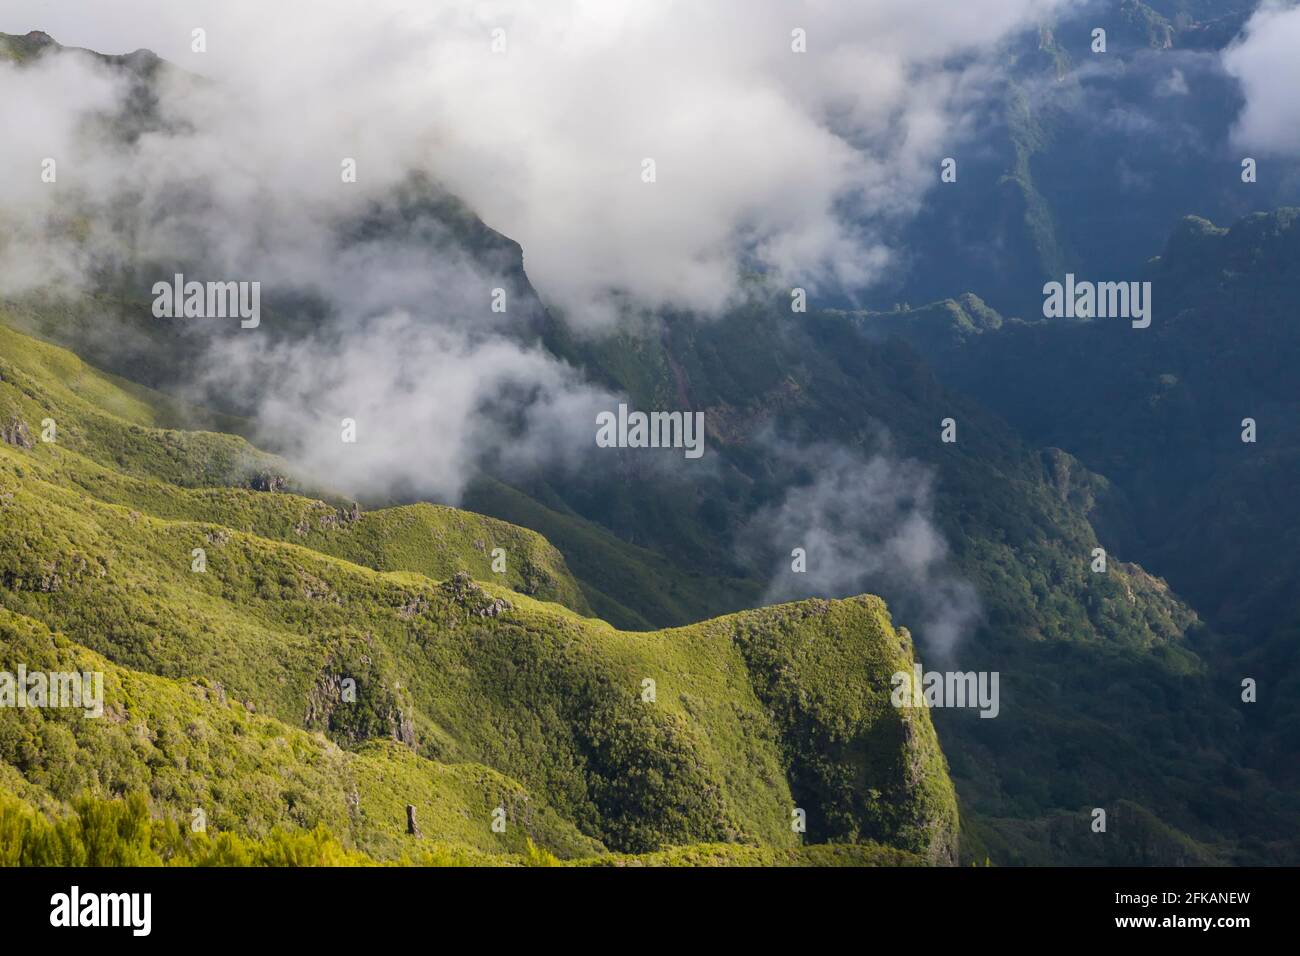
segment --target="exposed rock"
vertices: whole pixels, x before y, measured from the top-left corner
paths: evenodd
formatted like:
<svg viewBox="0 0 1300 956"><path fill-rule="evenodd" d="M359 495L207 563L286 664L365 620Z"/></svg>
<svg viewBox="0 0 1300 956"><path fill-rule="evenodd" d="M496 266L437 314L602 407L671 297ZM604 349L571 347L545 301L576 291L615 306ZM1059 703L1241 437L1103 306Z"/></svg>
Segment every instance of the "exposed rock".
<svg viewBox="0 0 1300 956"><path fill-rule="evenodd" d="M308 600L314 600L327 601L334 604L343 604L342 600L333 590L327 582L303 569L297 569L302 596Z"/></svg>
<svg viewBox="0 0 1300 956"><path fill-rule="evenodd" d="M287 491L288 486L288 477L268 472L262 472L249 479L248 486L251 490L276 493Z"/></svg>
<svg viewBox="0 0 1300 956"><path fill-rule="evenodd" d="M318 519L318 525L321 531L336 529L342 524L349 524L354 523L361 518L361 509L357 503L353 503L349 509L330 510L327 514L321 515ZM324 503L320 503L321 507L327 507Z"/></svg>
<svg viewBox="0 0 1300 956"><path fill-rule="evenodd" d="M412 748L416 745L417 740L413 721L400 710L396 710L387 715L392 739Z"/></svg>
<svg viewBox="0 0 1300 956"><path fill-rule="evenodd" d="M0 440L12 446L26 450L33 448L34 444L26 422L16 416L11 418L6 425L0 427Z"/></svg>
<svg viewBox="0 0 1300 956"><path fill-rule="evenodd" d="M429 605L426 599L417 595L402 605L398 611L399 617L405 620L408 620L427 610Z"/></svg>
<svg viewBox="0 0 1300 956"><path fill-rule="evenodd" d="M327 670L320 674L314 687L308 695L304 724L309 728L318 725L328 725L330 718L342 697L342 677Z"/></svg>
<svg viewBox="0 0 1300 956"><path fill-rule="evenodd" d="M512 608L512 604L504 598L493 598L465 572L461 571L440 585L441 590L455 602L477 616L494 618Z"/></svg>

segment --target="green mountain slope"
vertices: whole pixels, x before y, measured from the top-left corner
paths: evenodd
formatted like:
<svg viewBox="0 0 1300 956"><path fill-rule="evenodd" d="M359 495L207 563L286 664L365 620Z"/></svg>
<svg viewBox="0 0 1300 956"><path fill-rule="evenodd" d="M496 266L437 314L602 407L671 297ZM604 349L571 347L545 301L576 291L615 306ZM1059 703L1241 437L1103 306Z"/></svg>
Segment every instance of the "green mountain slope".
<svg viewBox="0 0 1300 956"><path fill-rule="evenodd" d="M1300 613L1294 584L1300 576L1300 554L1293 544L1300 531L1300 506L1292 490L1300 459L1300 393L1295 386L1300 329L1294 317L1300 292L1300 210L1286 208L1245 217L1225 229L1193 216L1179 223L1162 252L1139 275L1152 283L1153 320L1149 329L1135 330L1122 321L1008 321L944 348L930 335L921 343L947 382L996 409L1033 441L1060 445L1109 479L1107 524L1124 550L1164 576L1219 632L1203 650L1249 729L1238 745L1243 757L1289 784L1295 781L1294 743L1300 724L1295 691L1300 685ZM1240 681L1250 676L1263 685L1256 704L1240 703ZM890 323L909 338L918 327L906 316ZM1256 423L1255 442L1242 441L1248 417Z"/></svg>
<svg viewBox="0 0 1300 956"><path fill-rule="evenodd" d="M417 848L405 835L405 804L415 804L420 827L431 841L454 843L488 853L521 852L528 838L564 856L587 855L601 849L515 782L483 766L436 764L393 742L375 741L348 752L323 737L257 714L229 697L218 682L169 680L122 668L51 632L33 620L0 609L0 669L13 674L20 663L30 671L104 672L105 717L88 719L78 710L47 708L6 709L3 720L0 785L44 810L57 810L87 792L103 795L147 794L158 814L190 825L194 808L202 810L212 831L263 839L276 827L327 828L350 845L381 859ZM496 835L487 824L498 804L524 825Z"/></svg>
<svg viewBox="0 0 1300 956"><path fill-rule="evenodd" d="M354 506L336 505L291 494L256 491L251 488L288 486L287 465L232 435L190 432L154 426L195 417L196 410L171 407L156 393L133 386L91 368L71 354L29 339L0 325L0 427L15 446L31 446L27 462L36 478L159 517L224 525L264 537L293 542L379 570L409 570L442 579L462 570L478 578L495 580L518 591L589 613L589 608L561 555L537 534L488 517L427 504L363 513ZM494 548L505 550L505 572L492 571ZM39 421L53 422L53 442L40 441ZM217 483L252 487L209 487Z"/></svg>
<svg viewBox="0 0 1300 956"><path fill-rule="evenodd" d="M628 633L465 573L484 573L483 546L504 541L521 585L581 599L556 552L537 535L468 513L420 505L351 518L318 501L203 482L238 482L274 461L231 436L163 430L144 390L128 392L60 350L3 330L0 393L6 439L0 443L0 574L5 667L105 671L105 718L41 709L1 709L5 788L34 807L65 812L80 795L147 794L156 815L176 820L203 806L216 827L251 840L268 839L274 827L326 827L345 847L387 860L410 854L403 807L413 803L426 836L476 852L526 852L526 838L562 857L724 841L797 851L803 839L789 825L794 807L806 810L808 841L891 845L935 863L956 858L956 804L928 713L892 707L889 676L912 665L912 646L877 598L805 602L725 617L672 631ZM518 826L513 841L497 840L489 825L496 805ZM55 419L54 441L42 441L40 421ZM349 678L357 685L355 702L342 693ZM459 569L440 583L426 575Z"/></svg>
<svg viewBox="0 0 1300 956"><path fill-rule="evenodd" d="M880 334L851 313L792 314L760 302L747 310L710 322L675 315L636 342L580 340L556 325L550 346L571 361L629 391L635 406L705 408L717 481L673 486L656 477L564 487L567 503L586 518L623 530L693 572L734 564L737 538L754 512L809 484L817 458L783 468L769 437L773 432L808 449L829 440L867 456L882 449L933 468L935 521L951 547L953 567L979 592L984 618L958 656L961 667L1001 672L1004 709L996 721L953 709L935 712L962 802L970 849L979 860L987 849L997 862L1070 862L1076 849L1052 839L1049 822L1064 813L1086 822L1089 809L1125 800L1210 846L1217 859L1279 858L1251 838L1264 829L1292 845L1284 795L1241 764L1237 741L1243 722L1232 686L1199 655L1210 637L1189 606L1163 581L1127 559L1134 557L1108 535L1114 496L1108 483L1061 450L1027 444L1005 420L941 381L907 344ZM972 301L954 336L963 341L998 321ZM1112 552L1105 575L1090 571L1093 550L1103 545ZM958 422L958 443L939 442L940 422L950 416ZM755 569L766 577L796 541L789 541ZM1267 824L1246 823L1245 804L1264 808ZM916 613L905 590L890 605L910 618ZM636 370L623 372L631 354L639 357Z"/></svg>

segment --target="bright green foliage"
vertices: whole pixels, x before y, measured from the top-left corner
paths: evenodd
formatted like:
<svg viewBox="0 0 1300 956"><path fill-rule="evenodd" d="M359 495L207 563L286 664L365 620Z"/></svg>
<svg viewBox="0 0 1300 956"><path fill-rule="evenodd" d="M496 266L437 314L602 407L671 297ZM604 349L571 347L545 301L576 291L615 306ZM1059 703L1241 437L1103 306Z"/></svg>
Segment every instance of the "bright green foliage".
<svg viewBox="0 0 1300 956"><path fill-rule="evenodd" d="M926 865L924 858L906 851L867 843L855 844L824 844L793 848L780 848L749 846L734 844L700 844L636 856L612 855L580 863L607 866L691 867L770 866L795 867L803 866L832 867L884 866L889 867Z"/></svg>
<svg viewBox="0 0 1300 956"><path fill-rule="evenodd" d="M756 283L752 305L708 322L674 314L632 348L632 332L592 342L556 327L548 345L591 375L615 373L636 407L674 407L679 388L687 391L690 407L706 409L715 482L705 477L677 487L652 475L568 490L528 483L519 491L535 498L549 492L586 519L614 527L694 574L725 568L755 511L798 494L816 466L782 466L766 437L773 433L808 448L824 442L868 456L885 447L889 456L919 463L933 477L934 524L950 548L952 570L979 592L982 620L959 650L959 668L1000 671L1003 711L995 721L952 707L933 713L961 797L963 821L979 823L966 847L997 847L996 862L1068 863L1071 857L1049 839L1048 822L1079 807L1130 799L1209 848L1217 859L1286 859L1286 854L1244 843L1256 826L1242 808L1268 807L1270 832L1284 832L1285 804L1262 777L1234 771L1243 717L1233 706L1236 697L1198 653L1208 636L1197 615L1166 582L1137 564L1121 533L1123 506L1112 484L1057 447L1064 435L1030 446L1003 420L963 393L948 389L917 354L917 347L945 348L968 368L965 377L1014 393L1022 415L1044 415L1053 364L1010 357L981 366L966 354L1008 337L1008 324L972 295L911 313L788 312L788 293ZM1087 400L1110 386L1104 368L1060 394L1093 411L1100 428L1128 420L1128 414ZM940 422L950 416L959 423L956 444L940 442ZM1094 548L1109 550L1106 574L1091 571ZM1100 356L1100 351L1066 342L1059 355ZM789 554L774 551L759 571L766 578ZM637 608L635 593L619 599ZM718 588L719 603L734 598Z"/></svg>
<svg viewBox="0 0 1300 956"><path fill-rule="evenodd" d="M807 812L809 842L880 843L940 864L956 861L957 806L929 716L889 706L890 674L911 668L913 649L877 599L801 602L659 632L626 633L520 591L587 608L557 552L537 534L473 514L424 505L361 514L313 499L236 487L258 473L282 474L276 462L232 435L164 430L168 416L144 389L125 389L62 351L0 328L0 420L16 438L0 446L0 669L104 672L105 717L49 708L0 710L0 785L54 820L11 824L6 852L69 861L112 853L141 862L354 863L367 859L431 863L496 861L540 865L603 854L727 842L782 849L786 856L736 858L775 862L792 859L804 839L790 827L795 806ZM187 829L195 808L203 809L212 838ZM491 571L491 548L507 550L507 575ZM56 419L57 441L40 441L38 422ZM406 805L414 805L421 838L406 834ZM508 823L504 834L489 827L499 807ZM68 835L117 832L110 841Z"/></svg>
<svg viewBox="0 0 1300 956"><path fill-rule="evenodd" d="M274 539L290 541L379 570L407 570L442 579L461 571L588 614L589 608L561 555L535 532L469 512L427 504L364 513L291 494L265 493L238 486L285 474L288 466L232 435L174 430L155 426L189 416L145 388L125 388L119 380L90 368L70 353L35 341L0 325L0 427L22 421L33 445L22 459L42 480L159 517L218 524ZM53 420L56 441L40 442L40 421ZM492 551L503 549L505 572L494 572Z"/></svg>
<svg viewBox="0 0 1300 956"><path fill-rule="evenodd" d="M277 829L261 840L250 840L229 832L214 836L186 831L173 821L150 818L146 801L138 794L119 800L78 799L71 813L51 820L13 796L0 792L0 866L368 866L378 861L345 848L322 826L310 831ZM923 866L923 858L903 851L868 843L817 845L783 849L735 844L701 844L639 855L610 854L568 861L567 865L680 867L685 866ZM566 864L529 840L520 853L490 854L453 844L428 844L391 862L401 866L507 866L552 867Z"/></svg>

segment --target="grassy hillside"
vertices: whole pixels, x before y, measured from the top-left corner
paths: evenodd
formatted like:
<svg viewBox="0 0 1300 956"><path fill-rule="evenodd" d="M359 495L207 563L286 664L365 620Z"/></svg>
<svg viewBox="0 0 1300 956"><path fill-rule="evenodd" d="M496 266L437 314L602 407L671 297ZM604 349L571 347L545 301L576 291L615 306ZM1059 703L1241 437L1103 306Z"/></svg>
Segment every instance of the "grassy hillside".
<svg viewBox="0 0 1300 956"><path fill-rule="evenodd" d="M467 491L466 505L540 532L562 552L579 579L580 587L598 616L622 627L650 630L655 624L683 624L727 610L753 606L761 602L761 582L739 576L710 573L708 569L687 568L653 551L622 540L604 528L574 512L559 494L548 494L545 489L534 489L534 494L545 497L552 507L501 482L483 476Z"/></svg>
<svg viewBox="0 0 1300 956"><path fill-rule="evenodd" d="M151 817L147 801L140 795L112 800L80 797L70 813L47 815L0 789L0 866L367 866L381 862L362 853L344 848L323 825L311 830L275 829L265 838L253 840L230 833L195 833L171 819ZM528 840L521 853L483 852L455 843L431 843L418 840L390 866L648 866L652 867L809 866L917 866L925 863L917 854L873 844L816 845L783 850L734 844L702 844L642 855L599 855L564 861Z"/></svg>
<svg viewBox="0 0 1300 956"><path fill-rule="evenodd" d="M561 858L718 842L797 852L803 842L881 844L934 863L956 860L956 803L929 715L889 705L889 675L912 665L913 647L877 598L806 602L739 614L669 631L628 633L520 592L559 597L585 611L582 597L555 550L535 533L453 509L416 506L360 515L311 499L241 487L251 474L278 474L276 462L234 436L158 429L162 414L143 389L128 390L55 347L0 329L0 614L0 669L105 671L105 718L47 709L0 709L1 785L19 800L57 817L90 800L139 795L159 820L183 820L201 806L215 829L248 841L275 841L277 829L326 830L341 852L394 861L416 853L404 832L406 804L414 804L426 840L478 853L528 854L528 841ZM491 572L490 548L506 547L509 573ZM508 840L490 830L492 808L505 807ZM796 806L807 813L806 837L790 828ZM54 442L41 440L42 419L58 425Z"/></svg>
<svg viewBox="0 0 1300 956"><path fill-rule="evenodd" d="M29 452L21 459L34 477L98 499L160 517L217 524L276 540L292 541L379 570L410 570L441 579L461 571L588 614L589 608L561 555L537 534L492 518L428 504L370 512L291 494L256 491L252 488L290 482L287 465L235 436L156 427L197 413L92 368L75 356L0 326L0 430L14 439L9 446ZM492 550L504 549L505 572L494 572ZM53 421L53 442L42 441L40 421Z"/></svg>
<svg viewBox="0 0 1300 956"><path fill-rule="evenodd" d="M210 831L263 840L276 829L325 827L349 846L384 859L413 851L418 844L405 836L405 804L417 805L417 820L429 841L454 843L487 853L522 852L529 837L563 856L589 854L601 848L514 781L483 766L434 763L393 742L373 741L355 750L344 750L323 737L259 714L229 696L218 682L170 680L122 668L20 615L0 609L0 669L13 674L21 663L31 672L104 672L105 717L88 719L78 710L47 708L6 709L0 713L0 785L37 808L58 812L85 794L146 796L162 819L179 821L189 831L193 809L203 809ZM492 809L502 805L521 825L497 835L490 830Z"/></svg>

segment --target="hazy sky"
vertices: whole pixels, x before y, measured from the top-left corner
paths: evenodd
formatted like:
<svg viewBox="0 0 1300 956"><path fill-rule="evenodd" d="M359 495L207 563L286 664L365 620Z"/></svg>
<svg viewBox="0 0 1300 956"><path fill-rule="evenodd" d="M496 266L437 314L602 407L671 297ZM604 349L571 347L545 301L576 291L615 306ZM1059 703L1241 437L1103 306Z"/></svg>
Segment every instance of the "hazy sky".
<svg viewBox="0 0 1300 956"><path fill-rule="evenodd" d="M970 109L994 75L998 43L1061 5L1055 0L888 0L791 3L787 0L696 0L455 3L335 0L119 0L100 2L0 0L0 29L16 33L40 27L62 42L117 53L147 47L186 68L221 80L243 110L223 137L239 137L240 163L293 190L336 169L342 156L358 158L362 180L377 186L413 166L433 171L493 226L522 243L533 283L580 324L601 321L608 290L620 290L649 305L674 304L712 311L726 304L742 266L757 265L791 284L866 286L894 262L889 230L938 180L938 163L970 137ZM191 30L206 30L207 52L191 52ZM793 52L795 30L805 31L807 53ZM642 181L645 159L655 160L655 183Z"/></svg>

